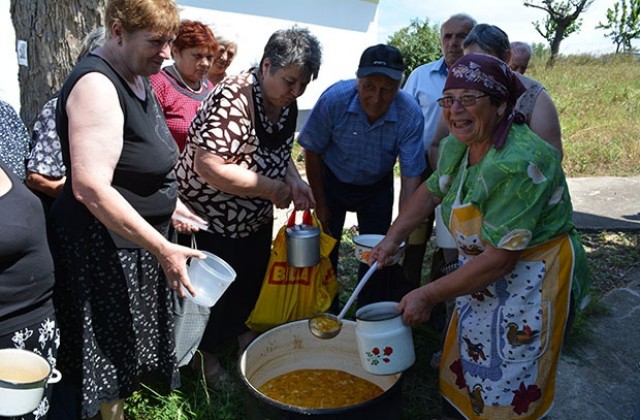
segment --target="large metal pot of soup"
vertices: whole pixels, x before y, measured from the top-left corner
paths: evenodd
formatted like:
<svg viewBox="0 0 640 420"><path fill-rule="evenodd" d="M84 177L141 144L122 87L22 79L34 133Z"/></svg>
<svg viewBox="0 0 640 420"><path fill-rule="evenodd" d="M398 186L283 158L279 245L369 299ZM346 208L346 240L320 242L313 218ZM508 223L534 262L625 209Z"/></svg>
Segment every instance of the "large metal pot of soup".
<svg viewBox="0 0 640 420"><path fill-rule="evenodd" d="M240 375L247 391L245 400L246 417L250 419L306 419L317 417L324 419L364 420L377 419L396 419L401 417L401 402L402 374L381 376L366 372L363 368L358 354L354 321L344 320L341 332L333 339L321 340L310 333L307 319L281 325L267 331L254 340L241 355L238 364Z"/></svg>
<svg viewBox="0 0 640 420"><path fill-rule="evenodd" d="M0 349L0 416L21 416L32 412L37 408L43 396L46 385L58 382L61 378L60 372L52 368L47 360L41 356L30 351L19 349Z"/></svg>

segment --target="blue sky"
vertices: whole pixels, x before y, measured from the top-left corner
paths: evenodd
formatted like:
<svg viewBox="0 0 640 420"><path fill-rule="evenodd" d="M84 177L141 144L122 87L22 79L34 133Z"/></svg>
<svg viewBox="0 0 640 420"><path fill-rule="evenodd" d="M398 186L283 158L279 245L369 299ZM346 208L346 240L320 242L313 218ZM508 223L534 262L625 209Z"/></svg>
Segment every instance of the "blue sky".
<svg viewBox="0 0 640 420"><path fill-rule="evenodd" d="M380 42L385 42L389 36L399 29L410 24L411 20L417 17L423 20L428 18L430 23L440 24L453 14L463 12L471 15L480 23L487 23L497 25L509 35L511 41L518 41L542 43L547 43L536 31L532 24L533 21L541 20L547 15L544 11L524 6L522 0L451 0L447 1L413 0L379 0L378 17L378 38ZM596 0L583 15L582 29L579 33L571 35L561 42L560 53L568 54L581 53L605 53L614 51L615 47L611 40L604 36L606 32L601 29L595 29L598 23L606 20L606 10L613 7L617 0ZM640 46L640 42L635 41L634 45Z"/></svg>

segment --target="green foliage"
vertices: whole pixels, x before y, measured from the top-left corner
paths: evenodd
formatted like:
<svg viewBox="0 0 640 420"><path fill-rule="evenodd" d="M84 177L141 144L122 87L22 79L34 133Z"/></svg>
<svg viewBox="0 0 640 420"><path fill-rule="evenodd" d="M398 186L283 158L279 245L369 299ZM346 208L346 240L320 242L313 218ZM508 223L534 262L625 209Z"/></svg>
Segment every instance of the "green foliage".
<svg viewBox="0 0 640 420"><path fill-rule="evenodd" d="M588 9L594 0L539 0L535 2L524 0L524 6L543 10L548 14L542 22L537 21L533 23L536 31L549 42L551 54L547 63L547 68L552 66L559 51L560 42L571 34L580 30L581 22L579 18L580 14Z"/></svg>
<svg viewBox="0 0 640 420"><path fill-rule="evenodd" d="M592 340L591 319L594 317L605 316L610 313L610 309L603 304L599 299L590 302L583 311L576 316L569 332L566 336L562 353L575 356L579 350L585 346L588 346Z"/></svg>
<svg viewBox="0 0 640 420"><path fill-rule="evenodd" d="M607 23L600 22L595 29L604 29L609 31L605 36L611 38L616 47L616 53L622 52L630 54L632 51L631 41L640 37L640 0L629 0L629 5L626 0L622 0L614 4L614 9L607 8Z"/></svg>
<svg viewBox="0 0 640 420"><path fill-rule="evenodd" d="M566 38L571 34L579 31L582 23L581 19L578 19L570 23L563 31L559 33L558 21L554 19L549 15L544 18L543 22L537 21L533 22L533 25L537 32L548 41L550 45L553 43L554 39L558 38L562 40Z"/></svg>
<svg viewBox="0 0 640 420"><path fill-rule="evenodd" d="M245 417L238 414L244 412L244 405L243 394L239 392L222 391L210 389L207 385L203 374L196 374L188 368L182 368L181 373L182 388L169 392L153 384L143 385L141 390L136 392L126 400L125 413L127 419L144 420L186 420L201 419L234 420ZM229 345L223 351L222 361L228 373L239 382L236 366L237 345Z"/></svg>
<svg viewBox="0 0 640 420"><path fill-rule="evenodd" d="M397 47L403 56L405 67L404 75L406 79L411 72L417 67L421 65L438 59L442 54L440 46L439 29L437 25L430 25L428 19L423 21L417 18L412 20L410 25L401 29L389 37L388 44Z"/></svg>

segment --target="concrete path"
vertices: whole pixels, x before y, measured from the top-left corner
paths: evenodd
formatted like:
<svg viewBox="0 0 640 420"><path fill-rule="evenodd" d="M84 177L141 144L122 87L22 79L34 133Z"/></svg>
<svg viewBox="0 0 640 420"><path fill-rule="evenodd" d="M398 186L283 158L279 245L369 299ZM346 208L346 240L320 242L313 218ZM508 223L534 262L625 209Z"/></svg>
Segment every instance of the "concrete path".
<svg viewBox="0 0 640 420"><path fill-rule="evenodd" d="M640 176L632 177L606 177L584 178L569 178L568 183L574 208L574 221L578 229L588 231L599 231L603 230L616 231L640 231Z"/></svg>
<svg viewBox="0 0 640 420"><path fill-rule="evenodd" d="M606 177L572 178L567 179L574 209L574 222L579 230L592 231L606 230L613 231L640 231L640 176L632 177ZM276 210L276 220L274 226L275 231L286 222L286 216L291 210ZM357 219L355 213L347 213L345 229L357 225ZM395 188L396 198L394 209L394 219L397 214L397 199L400 189L400 179L396 178Z"/></svg>
<svg viewBox="0 0 640 420"><path fill-rule="evenodd" d="M548 420L578 419L585 420L640 420L640 271L632 274L632 282L625 288L613 290L602 299L602 303L607 309L609 313L591 318L592 337L580 347L563 352L559 363L556 386L556 398Z"/></svg>
<svg viewBox="0 0 640 420"><path fill-rule="evenodd" d="M591 337L583 346L563 352L559 363L556 387L557 396L548 420L580 419L587 420L640 420L640 271L629 273L628 287L612 290L601 301L607 313L591 317ZM640 232L640 176L623 177L569 178L568 182L574 208L574 222L580 231L619 231Z"/></svg>

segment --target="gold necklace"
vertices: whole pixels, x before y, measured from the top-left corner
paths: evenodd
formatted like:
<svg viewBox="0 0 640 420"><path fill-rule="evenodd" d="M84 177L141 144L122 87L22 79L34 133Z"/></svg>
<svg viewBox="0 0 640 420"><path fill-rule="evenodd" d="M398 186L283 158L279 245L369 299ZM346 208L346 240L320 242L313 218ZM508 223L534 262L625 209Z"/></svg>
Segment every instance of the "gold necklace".
<svg viewBox="0 0 640 420"><path fill-rule="evenodd" d="M202 83L203 82L199 81L199 86L197 89L193 89L183 78L180 72L174 63L172 66L175 73L178 79L183 85L185 87L190 91L193 93L200 93L203 87Z"/></svg>

